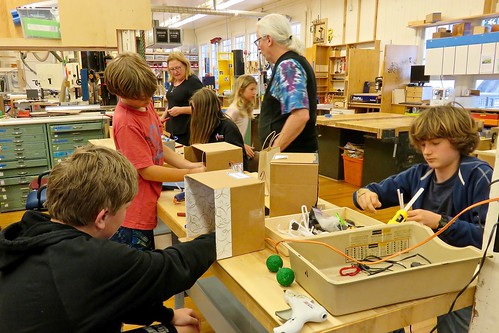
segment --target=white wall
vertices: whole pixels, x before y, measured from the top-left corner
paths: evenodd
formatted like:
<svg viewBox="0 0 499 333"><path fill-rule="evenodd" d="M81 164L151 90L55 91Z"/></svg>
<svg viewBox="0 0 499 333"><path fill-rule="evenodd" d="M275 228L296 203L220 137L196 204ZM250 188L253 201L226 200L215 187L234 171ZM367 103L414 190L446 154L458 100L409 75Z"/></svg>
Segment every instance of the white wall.
<svg viewBox="0 0 499 333"><path fill-rule="evenodd" d="M343 28L344 8L344 0L307 0L303 1L289 0L276 1L272 6L263 7L263 11L269 13L279 13L291 16L293 22L302 22L302 40L306 46L311 46L311 35L309 31L312 20L319 18L328 18L328 28L333 28L333 39L332 44L337 44L377 39L381 40L383 50L385 44L417 45L421 42L416 30L407 27L408 21L423 20L427 14L433 12L441 12L443 20L482 14L485 0L438 0L379 0L377 9L375 0L359 0L350 0L346 1L346 13L345 32ZM220 23L194 28L194 34L197 38L197 45L208 43L211 38L218 36L225 38L233 38L242 34L246 35L255 31L256 18L244 18L232 17ZM376 35L373 29L377 16ZM193 28L185 25L184 29ZM262 9L258 8L254 11Z"/></svg>

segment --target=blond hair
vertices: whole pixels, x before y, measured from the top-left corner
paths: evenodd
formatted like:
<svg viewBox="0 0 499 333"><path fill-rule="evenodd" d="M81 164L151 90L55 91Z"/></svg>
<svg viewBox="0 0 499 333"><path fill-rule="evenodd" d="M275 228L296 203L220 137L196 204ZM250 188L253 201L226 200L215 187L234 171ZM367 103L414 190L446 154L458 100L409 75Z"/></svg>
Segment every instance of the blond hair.
<svg viewBox="0 0 499 333"><path fill-rule="evenodd" d="M228 118L222 111L220 102L215 92L207 88L201 88L194 93L190 100L190 104L192 108L192 112L190 126L190 144L201 143L208 143L211 135L214 130L219 124L221 119Z"/></svg>
<svg viewBox="0 0 499 333"><path fill-rule="evenodd" d="M193 73L191 69L191 65L189 61L183 53L176 51L171 53L170 54L167 60L167 64L169 65L170 62L175 60L180 62L186 67L185 76L186 81ZM168 65L167 69L167 70L169 74L168 81L171 82L173 81L173 77Z"/></svg>
<svg viewBox="0 0 499 333"><path fill-rule="evenodd" d="M280 14L268 14L258 21L256 25L257 26L257 30L260 36L271 36L274 41L290 50L302 55L304 51L304 45L297 37L292 35L291 30L291 25L289 20L287 17Z"/></svg>
<svg viewBox="0 0 499 333"><path fill-rule="evenodd" d="M124 155L112 149L96 146L88 145L75 150L71 156L54 166L48 177L47 188L47 198L46 205L52 217L69 225L76 226L85 226L91 224L102 209L108 209L111 214L115 214L124 204L131 202L138 190L138 178L137 171Z"/></svg>
<svg viewBox="0 0 499 333"><path fill-rule="evenodd" d="M235 103L238 111L241 116L246 116L252 119L253 115L254 101L249 101L243 97L244 92L247 87L252 84L257 84L256 80L253 76L249 75L241 75L236 79L234 90L231 97L231 103Z"/></svg>
<svg viewBox="0 0 499 333"><path fill-rule="evenodd" d="M459 151L461 155L467 155L474 151L478 144L479 140L479 136L476 121L470 116L470 112L461 107L457 107L446 105L442 106L433 107L422 112L415 120L411 126L409 133L410 135L410 141L416 150L420 151L420 147L423 141L441 138L448 139L453 146Z"/></svg>
<svg viewBox="0 0 499 333"><path fill-rule="evenodd" d="M128 52L120 54L109 63L106 68L104 73L104 77L107 88L110 92L122 98L140 100L152 97L157 89L158 81L155 75L145 60L139 54Z"/></svg>

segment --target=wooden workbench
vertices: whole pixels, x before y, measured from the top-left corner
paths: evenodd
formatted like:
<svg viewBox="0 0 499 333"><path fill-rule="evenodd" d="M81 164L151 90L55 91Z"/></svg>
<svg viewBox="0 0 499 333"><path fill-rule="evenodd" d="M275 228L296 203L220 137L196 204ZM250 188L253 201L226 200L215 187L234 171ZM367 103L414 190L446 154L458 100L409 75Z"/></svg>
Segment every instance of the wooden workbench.
<svg viewBox="0 0 499 333"><path fill-rule="evenodd" d="M371 182L378 182L391 175L400 172L415 163L423 161L422 156L416 153L409 143L408 134L411 125L415 118L411 116L389 113L368 113L364 114L334 115L330 117L318 116L317 121L319 137L319 174L338 180L344 179L344 172L342 150L338 147L343 147L348 142L364 144L364 151L362 187Z"/></svg>
<svg viewBox="0 0 499 333"><path fill-rule="evenodd" d="M275 311L288 308L283 297L284 288L279 285L275 279L275 274L268 271L265 264L266 258L275 252L269 247L262 250L218 261L212 265L211 270L216 277L227 287L230 292L256 319L268 332L283 323L275 315ZM449 293L437 296L397 304L341 316L335 316L329 315L326 321L322 323L307 323L301 332L340 332L349 333L356 332L385 333L392 330L429 319L445 313L454 299L457 293ZM182 238L186 236L185 226L186 220L184 216L178 216L178 212L185 212L185 203L174 204L173 199L178 190L163 191L158 201L157 210L159 219L166 224L177 237ZM475 285L466 290L457 301L455 309L471 305L474 297ZM296 281L289 288L299 293L311 297ZM104 139L102 140L92 140L91 144L112 146L112 140ZM337 207L319 198L319 204L325 209ZM289 259L283 255L284 267L290 267ZM387 293L397 292L392 290L387 285Z"/></svg>
<svg viewBox="0 0 499 333"><path fill-rule="evenodd" d="M268 271L265 264L266 259L274 252L269 248L263 250L218 261L212 265L210 270L228 289L237 299L258 321L270 333L273 328L283 324L275 315L275 311L288 308L283 297L283 292L286 288L281 287L275 279L275 274ZM341 316L336 316L329 315L327 320L322 323L307 323L301 332L358 332L383 333L426 320L445 313L448 309L457 293L446 294L397 304ZM185 237L185 217L178 217L177 213L185 210L184 204L173 205L173 196L179 191L164 191L158 202L158 217L179 237ZM471 305L473 301L475 285L465 291L456 304L456 309ZM296 292L311 297L300 285L295 282L289 288ZM283 256L284 267L290 267L289 259ZM396 292L392 290L387 285L387 293ZM335 206L330 204L327 208Z"/></svg>

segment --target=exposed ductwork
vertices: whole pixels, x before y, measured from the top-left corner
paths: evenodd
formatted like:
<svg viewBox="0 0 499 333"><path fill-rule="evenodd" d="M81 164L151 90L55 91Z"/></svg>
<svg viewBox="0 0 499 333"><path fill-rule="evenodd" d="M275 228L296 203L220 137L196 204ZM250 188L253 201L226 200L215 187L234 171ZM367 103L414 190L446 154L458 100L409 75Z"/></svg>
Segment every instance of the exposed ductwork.
<svg viewBox="0 0 499 333"><path fill-rule="evenodd" d="M189 14L202 14L207 15L230 16L236 16L257 17L261 17L267 14L264 12L245 11L239 10L228 10L230 9L219 10L207 8L195 7L167 6L151 6L151 10L154 14L154 12L170 13Z"/></svg>

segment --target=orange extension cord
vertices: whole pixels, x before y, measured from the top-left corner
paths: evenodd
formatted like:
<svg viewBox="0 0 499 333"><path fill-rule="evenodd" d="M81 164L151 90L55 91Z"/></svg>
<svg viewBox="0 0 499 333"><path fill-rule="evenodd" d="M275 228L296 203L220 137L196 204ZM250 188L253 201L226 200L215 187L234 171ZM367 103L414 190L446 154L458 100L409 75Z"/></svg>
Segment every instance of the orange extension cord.
<svg viewBox="0 0 499 333"><path fill-rule="evenodd" d="M346 258L350 261L354 262L360 265L372 265L381 263L420 247L439 235L450 227L457 219L460 216L466 212L478 206L489 203L499 201L499 197L495 197L497 198L492 198L481 201L467 207L454 217L442 228L429 237L401 251L394 253L393 254L376 261L360 261L356 259L349 256L340 250L326 243L312 240L287 239L283 239L277 242L267 237L266 240L273 244L276 253L279 253L278 249L278 245L283 242L307 243L312 244L321 245L326 247L332 250L342 256Z"/></svg>

